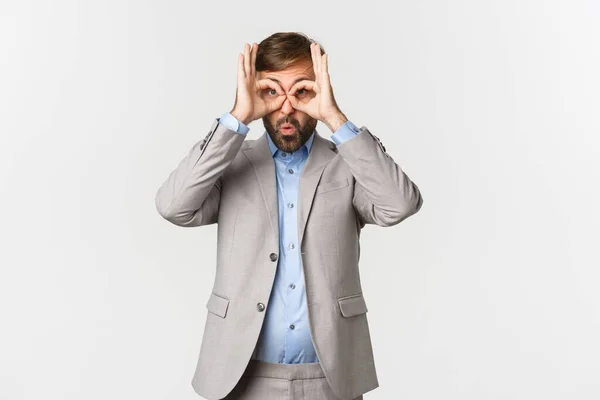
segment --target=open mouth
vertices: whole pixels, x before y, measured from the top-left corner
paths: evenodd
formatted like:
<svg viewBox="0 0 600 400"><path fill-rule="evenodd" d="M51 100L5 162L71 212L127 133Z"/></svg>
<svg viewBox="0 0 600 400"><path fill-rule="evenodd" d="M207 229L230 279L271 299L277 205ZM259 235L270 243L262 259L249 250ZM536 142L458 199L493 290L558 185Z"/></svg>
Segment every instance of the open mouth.
<svg viewBox="0 0 600 400"><path fill-rule="evenodd" d="M289 124L285 124L280 128L281 132L285 134L289 134L295 132L295 128L294 126Z"/></svg>

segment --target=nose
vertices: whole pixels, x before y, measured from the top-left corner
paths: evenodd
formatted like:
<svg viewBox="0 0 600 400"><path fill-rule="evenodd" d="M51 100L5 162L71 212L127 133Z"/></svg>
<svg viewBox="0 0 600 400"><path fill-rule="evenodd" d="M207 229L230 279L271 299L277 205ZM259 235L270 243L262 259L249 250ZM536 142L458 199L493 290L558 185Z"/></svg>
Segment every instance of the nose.
<svg viewBox="0 0 600 400"><path fill-rule="evenodd" d="M291 114L295 110L292 106L290 99L290 95L286 94L287 98L286 99L281 107L281 111L285 114L287 115Z"/></svg>

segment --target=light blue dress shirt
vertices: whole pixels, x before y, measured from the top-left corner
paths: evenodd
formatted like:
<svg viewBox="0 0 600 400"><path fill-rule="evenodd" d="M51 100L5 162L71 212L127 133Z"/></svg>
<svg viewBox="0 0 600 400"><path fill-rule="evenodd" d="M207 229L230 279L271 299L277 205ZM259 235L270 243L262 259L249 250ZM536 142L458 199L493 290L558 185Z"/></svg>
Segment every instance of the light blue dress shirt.
<svg viewBox="0 0 600 400"><path fill-rule="evenodd" d="M276 146L267 133L268 144L275 163L278 199L278 211L280 231L278 263L273 288L267 307L262 329L252 359L275 363L314 363L319 362L312 340L309 328L303 270L297 231L297 207L299 179L313 142L315 133L314 131L304 146L293 153L282 152ZM331 137L335 144L340 144L359 134L359 129L348 120ZM250 128L227 112L218 120L222 125L241 134L246 134Z"/></svg>

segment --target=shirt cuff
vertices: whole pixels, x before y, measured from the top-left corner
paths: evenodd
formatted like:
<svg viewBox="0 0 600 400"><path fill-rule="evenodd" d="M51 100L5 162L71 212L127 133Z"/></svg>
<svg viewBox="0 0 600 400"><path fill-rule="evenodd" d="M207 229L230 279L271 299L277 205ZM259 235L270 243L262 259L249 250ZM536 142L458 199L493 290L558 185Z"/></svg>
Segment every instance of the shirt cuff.
<svg viewBox="0 0 600 400"><path fill-rule="evenodd" d="M232 130L238 133L243 134L247 134L249 131L249 127L242 122L237 119L229 112L225 112L219 120L219 123Z"/></svg>
<svg viewBox="0 0 600 400"><path fill-rule="evenodd" d="M348 140L358 135L361 130L349 120L341 126L331 137L335 144L339 145Z"/></svg>

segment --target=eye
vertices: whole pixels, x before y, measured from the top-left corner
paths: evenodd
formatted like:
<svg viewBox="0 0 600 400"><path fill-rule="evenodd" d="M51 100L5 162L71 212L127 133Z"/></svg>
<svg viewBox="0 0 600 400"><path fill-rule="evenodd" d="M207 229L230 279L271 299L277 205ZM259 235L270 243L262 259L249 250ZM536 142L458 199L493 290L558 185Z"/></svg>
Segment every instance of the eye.
<svg viewBox="0 0 600 400"><path fill-rule="evenodd" d="M299 89L296 93L296 95L302 95L306 94L306 89ZM299 92L304 91L301 93Z"/></svg>
<svg viewBox="0 0 600 400"><path fill-rule="evenodd" d="M268 89L268 93L271 95L276 95L277 93L278 92L274 89ZM270 93L273 92L275 93Z"/></svg>

